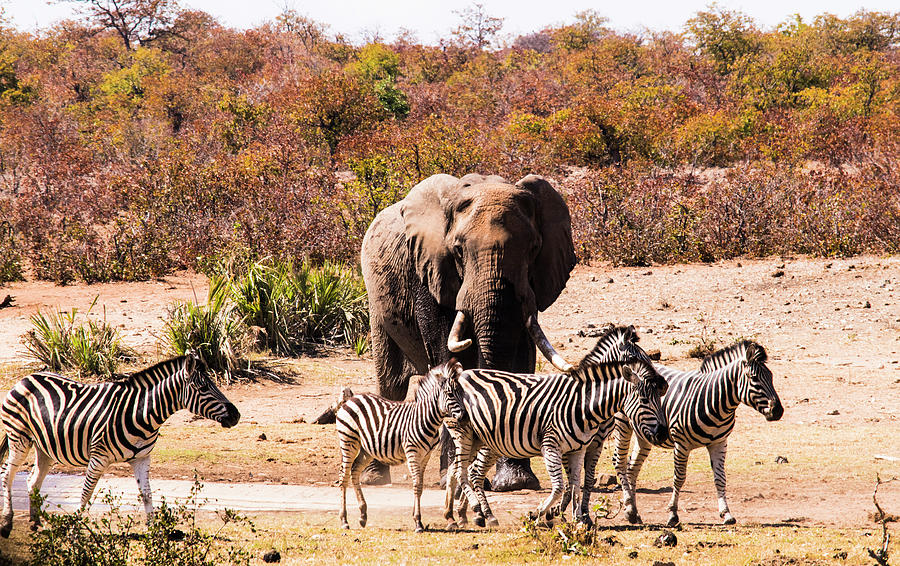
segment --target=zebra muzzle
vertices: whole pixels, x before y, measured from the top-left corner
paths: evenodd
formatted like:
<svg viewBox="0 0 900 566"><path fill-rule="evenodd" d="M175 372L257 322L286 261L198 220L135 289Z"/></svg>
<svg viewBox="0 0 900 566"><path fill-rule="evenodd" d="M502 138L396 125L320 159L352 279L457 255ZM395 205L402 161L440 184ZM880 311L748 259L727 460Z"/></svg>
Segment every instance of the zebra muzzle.
<svg viewBox="0 0 900 566"><path fill-rule="evenodd" d="M225 406L227 414L217 420L223 428L230 428L236 425L240 419L240 414L236 406L228 402Z"/></svg>
<svg viewBox="0 0 900 566"><path fill-rule="evenodd" d="M781 419L784 411L779 399L775 401L770 403L766 410L762 413L767 421L777 421Z"/></svg>

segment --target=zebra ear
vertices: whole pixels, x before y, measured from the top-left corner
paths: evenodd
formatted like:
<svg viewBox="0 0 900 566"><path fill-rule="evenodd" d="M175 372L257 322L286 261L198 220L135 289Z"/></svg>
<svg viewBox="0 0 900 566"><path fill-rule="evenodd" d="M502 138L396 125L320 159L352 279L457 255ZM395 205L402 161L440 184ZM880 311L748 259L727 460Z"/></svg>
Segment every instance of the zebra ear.
<svg viewBox="0 0 900 566"><path fill-rule="evenodd" d="M630 324L627 329L626 338L630 341L635 343L639 341L639 337L634 326Z"/></svg>

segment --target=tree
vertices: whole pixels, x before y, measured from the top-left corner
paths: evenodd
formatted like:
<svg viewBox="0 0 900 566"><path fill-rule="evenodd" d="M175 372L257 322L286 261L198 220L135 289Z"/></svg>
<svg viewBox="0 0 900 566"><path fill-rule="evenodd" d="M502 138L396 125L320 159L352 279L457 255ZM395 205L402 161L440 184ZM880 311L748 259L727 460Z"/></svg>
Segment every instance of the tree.
<svg viewBox="0 0 900 566"><path fill-rule="evenodd" d="M452 32L462 44L481 50L490 45L496 35L502 27L504 19L490 16L485 12L483 4L476 3L463 10L453 12L460 17L462 21Z"/></svg>
<svg viewBox="0 0 900 566"><path fill-rule="evenodd" d="M735 62L745 55L759 50L758 32L751 18L737 11L730 11L713 4L708 11L698 12L696 16L688 20L686 26L698 49L714 61L720 74L725 75L731 71Z"/></svg>
<svg viewBox="0 0 900 566"><path fill-rule="evenodd" d="M82 5L84 15L98 24L104 29L114 30L128 50L133 50L139 45L143 46L173 33L173 26L179 11L178 0L57 0L58 3L74 3Z"/></svg>

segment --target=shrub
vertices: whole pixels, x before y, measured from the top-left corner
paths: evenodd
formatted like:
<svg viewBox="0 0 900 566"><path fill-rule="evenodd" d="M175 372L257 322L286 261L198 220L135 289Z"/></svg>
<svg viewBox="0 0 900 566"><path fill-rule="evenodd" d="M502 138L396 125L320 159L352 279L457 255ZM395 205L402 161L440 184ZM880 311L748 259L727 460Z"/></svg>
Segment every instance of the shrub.
<svg viewBox="0 0 900 566"><path fill-rule="evenodd" d="M297 265L292 261L265 260L252 265L245 274L235 277L231 283L232 294L237 309L248 325L264 329L260 336L265 346L280 354L291 354L316 344L341 344L354 345L368 330L368 309L364 285L358 272L343 264L328 262L316 267L307 260Z"/></svg>
<svg viewBox="0 0 900 566"><path fill-rule="evenodd" d="M215 276L210 279L210 286L206 305L200 305L190 302L178 302L173 305L166 320L163 339L168 349L175 355L183 355L190 351L196 351L209 369L222 375L229 382L239 369L241 358L246 348L247 334L243 319L230 300L227 281L223 277Z"/></svg>
<svg viewBox="0 0 900 566"><path fill-rule="evenodd" d="M245 549L222 543L221 530L230 525L243 525L256 532L252 522L228 509L217 514L222 525L215 534L198 527L196 514L202 485L196 480L187 501L170 506L163 498L145 529L141 528L134 514L122 510L120 498L107 494L103 501L111 510L101 518L92 518L85 509L70 513L52 513L42 510L41 517L44 527L33 535L30 546L33 565L50 566L210 566L221 565L244 566L249 564L250 555ZM32 495L42 503L40 495Z"/></svg>
<svg viewBox="0 0 900 566"><path fill-rule="evenodd" d="M9 223L5 221L0 224L0 286L4 283L24 280L24 276L22 266L22 258L15 241L11 236L11 229L3 229L8 227ZM8 236L5 232L10 232Z"/></svg>
<svg viewBox="0 0 900 566"><path fill-rule="evenodd" d="M100 323L90 320L76 325L77 309L68 312L58 311L53 315L44 315L41 311L30 317L34 328L26 333L24 340L29 356L43 363L51 371L76 371L80 377L93 375L109 378L113 376L120 362L135 358L133 351L122 344L118 332L106 322L105 317ZM88 315L96 303L96 297L88 312Z"/></svg>

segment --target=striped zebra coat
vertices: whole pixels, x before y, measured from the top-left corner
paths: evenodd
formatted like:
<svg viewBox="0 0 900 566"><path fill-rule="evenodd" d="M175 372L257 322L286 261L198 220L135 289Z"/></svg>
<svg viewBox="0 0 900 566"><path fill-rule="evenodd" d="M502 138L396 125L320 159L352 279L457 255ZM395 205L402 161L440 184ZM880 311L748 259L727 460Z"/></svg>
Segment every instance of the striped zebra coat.
<svg viewBox="0 0 900 566"><path fill-rule="evenodd" d="M733 429L737 406L744 404L758 411L769 421L777 421L783 416L783 408L772 382L772 373L766 365L767 355L763 347L754 342L745 340L711 354L703 361L699 371L682 372L656 364L656 370L669 382L669 390L663 398L663 405L669 425L669 439L660 445L674 451L674 467L673 490L669 506L668 526L678 525L678 499L685 480L690 451L704 446L708 451L718 497L719 513L725 524L733 524L735 520L729 510L726 498L725 460L728 437ZM618 472L626 471L630 484L634 485L643 463L651 449L651 441L638 429L634 429L632 423L633 408L626 406L625 415L617 415L615 426L617 433L616 467ZM640 521L633 496L626 504L626 511L630 519ZM632 430L636 432L637 444L629 462L627 458Z"/></svg>
<svg viewBox="0 0 900 566"><path fill-rule="evenodd" d="M421 496L423 488L423 475L432 451L437 444L444 418L450 414L446 404L444 385L448 376L457 376L463 368L454 359L432 369L419 379L414 401L405 402L392 401L374 394L346 395L336 408L336 428L339 438L341 457L341 522L343 528L348 528L346 501L347 486L352 482L356 495L360 513L359 524L364 527L367 521L367 507L361 487L360 476L363 469L374 459L389 465L394 465L406 462L413 480L414 499L413 512L416 532L425 531L421 519Z"/></svg>
<svg viewBox="0 0 900 566"><path fill-rule="evenodd" d="M53 462L76 466L87 466L81 501L82 509L88 505L98 480L109 465L119 462L131 463L148 517L152 514L152 501L149 483L149 459L161 426L176 410L185 409L218 422L224 427L234 426L240 418L239 413L209 378L204 364L196 355L191 354L162 362L119 381L94 384L80 383L52 373L37 373L23 379L10 390L0 406L0 420L5 436L0 444L0 459L7 458L0 478L3 491L3 513L0 522L0 535L7 538L12 528L13 511L11 497L13 479L34 445L37 453L34 468L28 481L28 491L37 493ZM39 509L32 502L31 520L38 523Z"/></svg>
<svg viewBox="0 0 900 566"><path fill-rule="evenodd" d="M667 430L659 399L666 389L666 384L649 363L639 360L623 363L598 363L589 354L572 373L544 376L511 373L493 370L469 370L449 380L451 393L467 418L448 421L448 428L456 446L456 459L453 472L448 478L445 514L449 527L453 527L453 496L457 480L462 487L464 495L476 513L476 524L497 525L483 490L483 474L499 456L524 459L542 454L553 484L551 493L536 511L540 517L559 500L564 489L562 468L564 457L573 474L569 484L577 486L583 465L584 447L590 442L600 426L621 408L628 394L635 390L642 403L650 408L644 432L661 442ZM474 487L467 474L475 453L478 457Z"/></svg>

